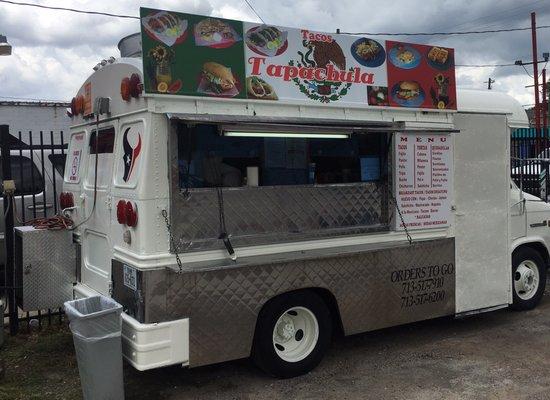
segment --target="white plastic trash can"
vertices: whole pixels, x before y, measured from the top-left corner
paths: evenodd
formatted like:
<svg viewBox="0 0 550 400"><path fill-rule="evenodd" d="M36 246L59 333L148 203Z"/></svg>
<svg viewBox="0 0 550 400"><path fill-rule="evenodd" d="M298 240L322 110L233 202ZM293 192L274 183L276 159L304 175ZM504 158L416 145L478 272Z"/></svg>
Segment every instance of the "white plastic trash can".
<svg viewBox="0 0 550 400"><path fill-rule="evenodd" d="M120 400L124 398L121 336L121 318L122 306L111 298L100 296L86 298L65 302L64 307L69 320L75 348L84 400Z"/></svg>

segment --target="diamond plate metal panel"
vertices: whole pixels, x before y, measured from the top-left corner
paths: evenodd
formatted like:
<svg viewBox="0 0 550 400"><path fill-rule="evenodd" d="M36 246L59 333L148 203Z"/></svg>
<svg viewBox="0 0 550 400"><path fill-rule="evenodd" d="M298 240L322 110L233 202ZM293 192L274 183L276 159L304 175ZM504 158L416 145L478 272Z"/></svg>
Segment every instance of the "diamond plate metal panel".
<svg viewBox="0 0 550 400"><path fill-rule="evenodd" d="M72 232L65 230L54 231L50 230L39 230L27 226L15 228L15 250L14 254L15 260L17 283L22 289L18 291L20 305L23 311L34 311L61 307L65 301L72 299L73 284L76 279L76 250L72 240Z"/></svg>
<svg viewBox="0 0 550 400"><path fill-rule="evenodd" d="M242 246L284 242L350 234L357 234L388 229L387 207L388 203L387 186L375 183L360 183L322 186L291 186L223 188L225 219L228 233L232 236L232 244L237 247ZM179 188L172 187L173 192L172 199L172 227L174 236L178 241L177 246L178 252L223 248L223 243L218 239L220 232L218 197L216 189L192 189L188 194L180 193Z"/></svg>
<svg viewBox="0 0 550 400"><path fill-rule="evenodd" d="M240 265L233 264L214 269L178 274L170 270L164 270L164 281L156 276L157 285L152 285L146 290L154 292L155 300L149 293L145 293L146 304L156 303L156 307L166 307L166 311L159 314L169 319L190 318L190 366L196 366L245 357L250 354L257 316L262 306L270 299L282 293L303 288L323 288L332 293L337 302L345 333L352 334L455 313L455 302L454 239L441 239L374 250L335 254L320 258L313 258L275 263ZM150 319L144 322L159 322L160 318L148 313Z"/></svg>

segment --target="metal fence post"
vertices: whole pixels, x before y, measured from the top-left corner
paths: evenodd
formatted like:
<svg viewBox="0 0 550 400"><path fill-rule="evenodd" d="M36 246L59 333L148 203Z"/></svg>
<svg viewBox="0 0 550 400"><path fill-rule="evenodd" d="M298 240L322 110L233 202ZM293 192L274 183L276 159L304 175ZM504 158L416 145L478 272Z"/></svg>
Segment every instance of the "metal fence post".
<svg viewBox="0 0 550 400"><path fill-rule="evenodd" d="M4 238L5 246L5 253L6 283L9 307L9 326L11 335L17 334L18 330L18 316L16 298L16 288L13 251L14 253L14 219L13 208L10 203L11 199L4 192L3 198L5 226ZM12 180L11 170L10 135L8 125L0 125L0 149L3 180Z"/></svg>

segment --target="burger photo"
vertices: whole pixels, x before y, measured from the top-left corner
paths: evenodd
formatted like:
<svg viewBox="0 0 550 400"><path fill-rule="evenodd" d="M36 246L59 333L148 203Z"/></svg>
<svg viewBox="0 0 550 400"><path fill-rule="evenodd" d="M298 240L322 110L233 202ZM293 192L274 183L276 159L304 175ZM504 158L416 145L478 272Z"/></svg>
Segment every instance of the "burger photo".
<svg viewBox="0 0 550 400"><path fill-rule="evenodd" d="M397 97L403 100L410 100L415 98L420 95L420 86L417 82L411 81L404 81L399 84L399 88L396 94Z"/></svg>

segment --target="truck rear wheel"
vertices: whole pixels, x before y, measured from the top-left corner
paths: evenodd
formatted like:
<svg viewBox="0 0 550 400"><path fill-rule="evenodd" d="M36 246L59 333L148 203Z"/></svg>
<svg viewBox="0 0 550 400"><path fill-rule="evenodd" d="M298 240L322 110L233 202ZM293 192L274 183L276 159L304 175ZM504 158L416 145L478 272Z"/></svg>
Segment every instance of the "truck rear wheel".
<svg viewBox="0 0 550 400"><path fill-rule="evenodd" d="M529 310L534 308L540 301L543 295L546 283L546 266L543 258L535 249L524 247L515 251L512 258L513 303L510 307L515 310Z"/></svg>
<svg viewBox="0 0 550 400"><path fill-rule="evenodd" d="M305 291L286 294L272 300L261 311L258 319L254 342L253 357L257 365L268 373L280 378L288 378L298 376L309 372L320 363L330 343L332 332L332 322L329 310L324 301L317 295L310 291Z"/></svg>

